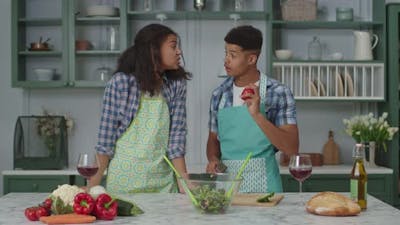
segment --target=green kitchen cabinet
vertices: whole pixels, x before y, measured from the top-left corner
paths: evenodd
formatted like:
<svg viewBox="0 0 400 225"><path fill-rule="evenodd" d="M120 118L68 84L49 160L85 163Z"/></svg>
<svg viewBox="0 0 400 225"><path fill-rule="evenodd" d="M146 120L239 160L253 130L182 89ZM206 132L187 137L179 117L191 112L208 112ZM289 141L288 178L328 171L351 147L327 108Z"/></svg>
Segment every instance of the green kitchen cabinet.
<svg viewBox="0 0 400 225"><path fill-rule="evenodd" d="M17 0L12 2L12 86L26 88L59 88L82 87L104 87L106 80L110 77L103 73L108 63L114 70L116 61L121 49L126 47L126 39L122 37L127 33L120 26L122 18L126 24L124 9L125 0L113 0L108 3L121 9L120 16L98 16L94 17L88 16L86 11L93 1L83 0ZM112 27L114 40L119 40L120 42L113 41L113 50L100 47L100 43L107 41L107 29ZM35 74L37 69L50 69L55 71L51 78L40 78ZM90 40L91 48L83 50L75 49L75 40ZM44 50L35 50L30 48L30 44L36 42L47 42L50 47ZM112 69L107 70L111 76ZM103 79L98 79L101 74Z"/></svg>
<svg viewBox="0 0 400 225"><path fill-rule="evenodd" d="M59 186L57 185L68 184L72 184L71 181L73 180L72 176L66 175L3 175L3 195L12 192L51 192Z"/></svg>
<svg viewBox="0 0 400 225"><path fill-rule="evenodd" d="M302 186L304 192L319 192L323 191L346 192L350 192L350 179L349 175L345 174L314 174L303 182L303 188ZM392 186L392 174L368 174L368 181L367 192L372 195L392 205L392 197L391 193L393 193ZM294 179L291 175L287 174L281 174L283 189L284 192L299 192L299 185L298 181Z"/></svg>
<svg viewBox="0 0 400 225"><path fill-rule="evenodd" d="M35 174L13 175L8 174L6 175L3 174L3 195L12 192L51 192L56 189L60 185L65 184L76 185L79 187L86 186L86 180L82 176L78 175L69 174L61 175L64 172L60 170L60 175L40 175ZM106 176L104 176L101 185L105 186L105 180ZM41 173L45 172L45 170L40 170ZM54 173L54 171L51 172Z"/></svg>
<svg viewBox="0 0 400 225"><path fill-rule="evenodd" d="M68 81L68 65L67 44L68 40L67 35L67 11L65 10L67 1L58 0L56 1L39 1L20 0L16 1L12 1L12 14L11 23L12 42L11 46L12 54L12 87L63 87ZM55 69L55 76L57 76L57 80L43 79L35 76L35 69ZM32 49L30 43L42 43L47 42L50 48L40 50ZM47 7L52 8L52 10L41 11L32 9L42 9Z"/></svg>
<svg viewBox="0 0 400 225"><path fill-rule="evenodd" d="M109 1L107 4L120 9L119 12L112 16L91 16L89 9L94 6L93 1L77 0L68 1L69 4L68 9L71 15L68 19L68 47L70 76L74 87L104 87L106 82L111 76L116 67L116 63L119 55L121 54L121 49L126 49L126 22L126 1L122 0L117 0ZM88 43L87 47L80 47L75 43L81 41Z"/></svg>
<svg viewBox="0 0 400 225"><path fill-rule="evenodd" d="M299 7L295 14L295 5L294 1L268 0L269 28L272 32L268 40L271 47L268 56L271 70L269 74L273 74L274 78L287 85L292 91L297 101L339 101L380 102L385 101L385 69L386 45L385 2L380 0L358 1L316 1L317 14L316 19L306 19L308 13ZM379 40L373 51L373 59L359 60L353 58L353 37L356 30L376 34ZM337 7L354 8L354 19L350 21L336 21L335 11ZM294 14L303 15L304 20L285 20L281 7L285 4L291 4L290 8ZM275 54L275 50L288 49L293 52L293 56L288 59L278 58ZM368 7L372 10L367 14L361 15L362 11L356 8L364 8ZM343 59L335 59L331 55L338 52L343 53ZM321 55L312 55L312 51L321 51ZM314 7L306 6L308 11Z"/></svg>
<svg viewBox="0 0 400 225"><path fill-rule="evenodd" d="M387 101L379 104L380 113L388 112L388 121L391 126L400 127L400 72L400 56L399 52L400 44L400 3L391 3L386 6L387 12L387 42L388 46L387 57ZM378 151L376 155L376 161L380 164L393 169L393 174L392 181L393 179L392 189L394 190L393 197L394 205L400 206L400 165L399 163L400 159L399 148L400 144L399 131L394 136L392 141L388 142L388 148L387 152L382 151Z"/></svg>

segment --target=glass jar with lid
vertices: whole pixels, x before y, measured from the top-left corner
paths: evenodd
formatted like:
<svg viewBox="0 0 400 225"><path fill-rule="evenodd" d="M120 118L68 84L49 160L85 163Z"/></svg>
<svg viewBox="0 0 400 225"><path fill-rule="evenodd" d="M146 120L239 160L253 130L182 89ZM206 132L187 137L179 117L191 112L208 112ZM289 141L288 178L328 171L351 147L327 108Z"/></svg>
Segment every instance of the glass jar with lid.
<svg viewBox="0 0 400 225"><path fill-rule="evenodd" d="M316 36L314 36L312 41L308 43L308 59L313 60L321 60L322 56L322 47L318 37Z"/></svg>

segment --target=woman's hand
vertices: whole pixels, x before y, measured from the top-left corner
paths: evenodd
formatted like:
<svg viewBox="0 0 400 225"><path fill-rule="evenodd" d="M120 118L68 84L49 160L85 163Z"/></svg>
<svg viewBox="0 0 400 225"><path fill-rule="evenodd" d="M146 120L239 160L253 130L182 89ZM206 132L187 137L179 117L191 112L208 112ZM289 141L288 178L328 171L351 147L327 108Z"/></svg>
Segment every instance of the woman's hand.
<svg viewBox="0 0 400 225"><path fill-rule="evenodd" d="M178 187L179 193L185 194L183 193L185 193L185 189L183 187L182 183L182 179L178 179ZM187 179L189 177L187 173L185 173L181 174L181 175L183 179Z"/></svg>

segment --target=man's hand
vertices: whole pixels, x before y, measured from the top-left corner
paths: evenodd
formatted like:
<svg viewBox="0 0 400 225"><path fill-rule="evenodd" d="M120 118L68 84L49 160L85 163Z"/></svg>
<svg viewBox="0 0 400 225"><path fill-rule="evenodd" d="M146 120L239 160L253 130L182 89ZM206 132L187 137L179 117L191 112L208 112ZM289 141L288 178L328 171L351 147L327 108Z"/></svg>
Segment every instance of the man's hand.
<svg viewBox="0 0 400 225"><path fill-rule="evenodd" d="M254 94L248 92L242 97L246 97L246 98L245 102L251 115L255 115L260 112L260 102L259 87L254 84L248 84L250 85L246 86L246 89L252 89L254 92Z"/></svg>
<svg viewBox="0 0 400 225"><path fill-rule="evenodd" d="M219 163L219 161L217 160L212 160L214 161L210 161L207 166L206 168L206 172L209 173L217 173L218 171L217 172L217 167Z"/></svg>

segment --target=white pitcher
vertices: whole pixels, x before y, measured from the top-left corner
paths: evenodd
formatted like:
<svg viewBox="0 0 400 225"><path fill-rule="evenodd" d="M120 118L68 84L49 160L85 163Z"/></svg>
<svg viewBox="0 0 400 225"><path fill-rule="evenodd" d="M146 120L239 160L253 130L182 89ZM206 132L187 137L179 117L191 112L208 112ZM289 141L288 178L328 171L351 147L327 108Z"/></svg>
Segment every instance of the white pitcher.
<svg viewBox="0 0 400 225"><path fill-rule="evenodd" d="M369 32L365 31L353 31L354 35L354 60L373 60L372 50L376 47L377 44L379 39L377 35L376 34L372 34L372 36ZM372 46L371 45L372 41L372 37L374 39Z"/></svg>

